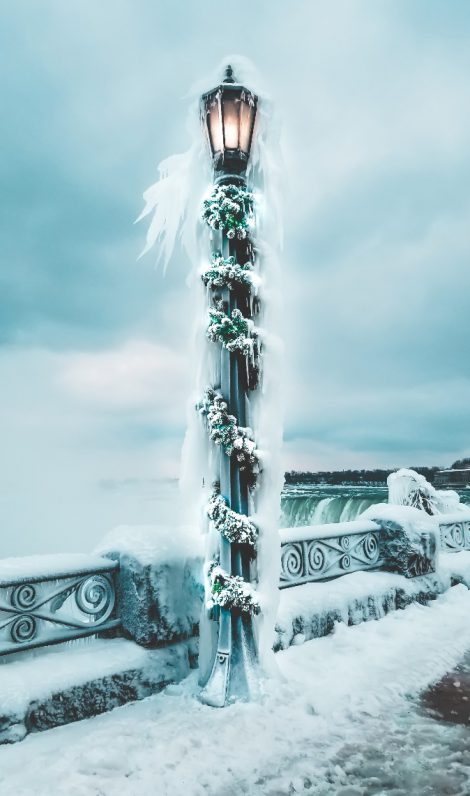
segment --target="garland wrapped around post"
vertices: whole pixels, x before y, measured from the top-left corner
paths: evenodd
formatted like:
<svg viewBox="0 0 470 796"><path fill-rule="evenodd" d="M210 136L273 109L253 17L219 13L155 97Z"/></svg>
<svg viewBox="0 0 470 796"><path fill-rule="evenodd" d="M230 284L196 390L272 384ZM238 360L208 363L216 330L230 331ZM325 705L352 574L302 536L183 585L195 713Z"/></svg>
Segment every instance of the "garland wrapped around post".
<svg viewBox="0 0 470 796"><path fill-rule="evenodd" d="M217 186L203 205L202 218L217 234L221 247L229 253L228 257L222 256L218 250L213 252L210 265L201 272L201 279L209 290L208 326L206 333L209 340L220 345L220 385L208 386L198 406L210 438L222 451L220 482L222 492L216 491L210 500L207 512L220 536L219 553L207 566L208 588L207 606L219 621L219 639L211 673L201 695L203 700L213 705L222 705L235 698L247 698L248 694L233 693L233 681L238 691L244 679L247 692L254 679L247 671L235 673L235 666L257 666L257 653L251 621L261 611L255 588L245 576L250 576L256 556L257 528L248 515L248 507L253 504L253 495L261 470L261 459L252 428L245 424L250 390L256 386L258 379L250 379L242 365L241 359L249 360L258 377L260 365L259 333L251 316L255 303L253 299L259 279L255 273L254 250L247 231L253 227L254 205L252 194L244 187L229 184ZM233 650L236 644L244 648L244 652Z"/></svg>
<svg viewBox="0 0 470 796"><path fill-rule="evenodd" d="M258 527L251 518L256 506L255 490L262 473L262 457L256 442L256 433L251 426L251 395L258 388L262 357L261 332L254 323L259 310L258 287L260 282L252 233L255 228L255 204L252 191L247 187L245 175L247 156L240 150L222 155L213 149L213 129L210 125L209 141L213 154L216 182L202 206L201 217L209 228L211 245L210 261L201 271L201 279L207 290L208 306L207 338L219 348L213 383L208 385L197 407L209 436L218 451L219 472L216 488L207 507L207 514L217 535L217 543L206 563L206 602L212 620L218 623L217 631L212 637L217 640L212 649L211 667L202 683L201 699L212 706L222 706L236 699L253 698L259 680L257 643L252 619L263 610L256 592ZM252 135L258 98L246 89L233 84L231 69L227 68L227 83L202 98L202 117L208 120L224 92L240 91L239 100L243 108L238 119L250 119ZM217 117L223 119L223 109Z"/></svg>
<svg viewBox="0 0 470 796"><path fill-rule="evenodd" d="M244 472L247 481L251 487L255 486L260 467L260 455L253 437L253 432L251 428L238 426L235 416L229 414L227 404L222 395L216 392L212 388L208 388L198 408L201 414L205 416L209 435L216 445L220 445L228 457L233 457L236 461L240 472Z"/></svg>
<svg viewBox="0 0 470 796"><path fill-rule="evenodd" d="M196 142L184 153L167 158L159 165L159 180L144 193L145 205L141 218L153 213L143 254L159 241L159 256L167 266L179 235L202 282L199 322L206 316L203 359L197 366L198 412L212 449L209 454L195 415L190 422L183 450L182 484L188 509L198 511L193 499L199 486L215 485L211 498L205 493L208 522L204 522L206 546L206 601L208 608L201 617L199 655L200 699L211 706L222 706L238 699L252 699L258 692L259 678L271 670L272 640L278 590L276 559L280 560L277 522L282 476L279 453L281 424L279 408L278 360L274 341L278 270L277 255L282 235L278 206L278 167L282 160L278 145L273 140L268 97L262 99L235 79L231 66L226 66L224 79L200 98L200 118L212 164L213 184L202 199L207 182L201 148ZM201 253L195 243L193 201L201 201L201 220L205 225L209 244L205 264L201 267ZM259 189L265 190L270 212L260 212ZM264 105L262 115L257 112L261 101ZM264 292L264 280L269 275L269 284ZM263 359L270 369L263 374ZM261 439L266 455L259 450Z"/></svg>
<svg viewBox="0 0 470 796"><path fill-rule="evenodd" d="M220 230L226 233L228 239L236 238L241 239L247 238L249 229L253 216L253 196L251 192L239 185L228 183L214 186L211 195L204 201L202 218L213 230Z"/></svg>
<svg viewBox="0 0 470 796"><path fill-rule="evenodd" d="M258 332L254 329L252 321L246 319L238 309L234 309L229 317L222 309L212 307L209 311L209 323L206 334L209 340L216 342L220 342L230 351L239 351L245 355L254 359L257 353L258 345Z"/></svg>
<svg viewBox="0 0 470 796"><path fill-rule="evenodd" d="M224 536L231 542L235 542L243 544L248 544L255 548L258 533L256 525L247 516L238 513L229 508L225 499L224 499L217 489L213 494L207 506L207 514L214 524L216 530Z"/></svg>
<svg viewBox="0 0 470 796"><path fill-rule="evenodd" d="M219 288L226 287L232 290L238 285L244 286L250 289L256 287L259 281L253 271L254 264L250 261L243 264L236 263L234 255L224 259L218 251L212 255L211 261L203 270L201 275L204 285L210 288Z"/></svg>
<svg viewBox="0 0 470 796"><path fill-rule="evenodd" d="M251 585L244 581L242 577L231 575L223 570L220 566L217 561L212 561L208 568L208 575L211 585L211 595L206 606L210 609L215 606L232 610L236 609L245 614L258 614L260 610L259 602L255 591Z"/></svg>

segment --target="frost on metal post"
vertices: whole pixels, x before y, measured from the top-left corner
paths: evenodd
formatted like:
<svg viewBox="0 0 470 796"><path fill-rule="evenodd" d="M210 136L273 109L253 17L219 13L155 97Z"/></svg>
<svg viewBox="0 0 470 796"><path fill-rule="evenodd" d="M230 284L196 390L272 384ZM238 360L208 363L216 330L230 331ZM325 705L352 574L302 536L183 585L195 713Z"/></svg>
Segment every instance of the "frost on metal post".
<svg viewBox="0 0 470 796"><path fill-rule="evenodd" d="M205 542L206 582L206 603L212 607L202 613L200 624L199 667L202 700L213 706L222 706L239 699L251 699L258 693L260 676L274 668L272 642L278 598L280 549L278 523L283 476L280 455L282 436L280 402L278 326L280 297L278 252L283 238L280 220L278 176L281 162L278 127L272 124L271 106L248 62L237 57L236 73L225 63L225 78L198 100L203 131L187 153L169 158L160 165L160 179L144 195L147 204L142 216L153 213L148 232L146 251L157 242L164 265L168 262L179 234L193 267L190 282L197 328L192 358L195 363L194 413L189 419L183 454L181 481L184 508L190 525L198 517ZM219 569L214 583L209 576L210 563L215 560ZM239 74L250 75L246 85L237 81Z"/></svg>
<svg viewBox="0 0 470 796"><path fill-rule="evenodd" d="M254 697L258 678L258 651L252 618L262 610L257 593L257 530L249 515L256 507L256 490L263 475L261 457L250 415L250 401L258 386L262 367L259 330L256 320L259 307L252 292L253 278L258 269L253 234L255 219L254 197L246 176L258 98L234 80L232 70L228 66L223 84L201 98L201 112L214 167L214 184L201 209L201 219L210 230L211 267L200 275L207 288L208 314L207 338L216 346L214 355L217 366L199 407L210 440L222 450L216 477L218 496L212 498L208 515L218 536L215 553L206 561L208 606L212 620L218 624L209 655L212 662L206 677L202 676L201 700L213 706L222 706L236 699L248 699Z"/></svg>

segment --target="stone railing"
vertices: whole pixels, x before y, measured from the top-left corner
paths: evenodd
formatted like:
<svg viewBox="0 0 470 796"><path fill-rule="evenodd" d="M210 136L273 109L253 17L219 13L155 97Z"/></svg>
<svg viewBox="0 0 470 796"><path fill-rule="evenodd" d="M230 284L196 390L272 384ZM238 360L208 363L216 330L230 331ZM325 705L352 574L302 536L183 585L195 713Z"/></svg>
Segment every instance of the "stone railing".
<svg viewBox="0 0 470 796"><path fill-rule="evenodd" d="M0 656L92 635L118 627L120 622L116 615L116 597L115 578L119 563L97 556L75 555L52 555L0 560Z"/></svg>
<svg viewBox="0 0 470 796"><path fill-rule="evenodd" d="M458 552L464 550L470 550L470 512L458 513L447 516L445 514L439 523L441 549L446 552Z"/></svg>
<svg viewBox="0 0 470 796"><path fill-rule="evenodd" d="M412 577L434 571L435 544L433 540L439 525L439 547L445 552L470 551L470 511L432 517L421 515L415 508L386 506L386 513L381 510L376 518L314 526L281 529L281 564L280 589L309 582L329 580L351 572L383 568ZM407 524L415 527L406 529Z"/></svg>
<svg viewBox="0 0 470 796"><path fill-rule="evenodd" d="M170 566L148 561L142 563L128 553L113 552L112 546L104 555L59 555L28 557L0 561L0 656L97 634L119 627L122 635L146 646L166 644L195 635L202 597L200 565L196 550L189 550L187 560ZM431 534L419 531L411 539L410 532L383 516L369 519L281 530L281 589L310 582L330 580L355 571L385 569L412 577L434 570ZM450 553L470 549L470 511L439 517L440 548ZM398 520L406 512L411 514L417 510L399 508ZM143 540L139 538L134 543L140 550ZM387 512L393 516L397 510L390 506ZM158 539L151 540L159 552ZM185 549L188 541L183 538L181 548Z"/></svg>
<svg viewBox="0 0 470 796"><path fill-rule="evenodd" d="M122 526L107 536L94 555L52 555L0 560L0 744L20 740L29 732L86 718L126 702L152 694L171 682L179 682L198 661L198 625L204 598L201 537L190 528L182 528L169 535L165 528L130 528ZM441 547L451 553L470 548L470 512L432 518L411 507L384 505L372 508L374 514L356 521L281 530L281 599L276 623L275 650L329 633L338 620L351 624L379 617L416 599L424 604L453 583L466 582L459 572L459 561L467 554L447 556L448 586L443 586L445 578L420 578L407 584L404 579L436 573L438 529ZM58 659L42 648L87 636L94 638L92 644L63 645ZM349 573L354 574L331 587L325 583ZM21 667L9 665L24 650ZM371 570L385 570L397 576L390 578ZM35 656L33 648L41 648L41 655ZM10 701L12 690L20 697ZM362 578L357 571L370 570Z"/></svg>
<svg viewBox="0 0 470 796"><path fill-rule="evenodd" d="M314 526L281 529L281 564L280 589L309 582L325 580L338 577L353 571L375 569L382 565L379 541L380 525L370 520L359 520L354 521Z"/></svg>

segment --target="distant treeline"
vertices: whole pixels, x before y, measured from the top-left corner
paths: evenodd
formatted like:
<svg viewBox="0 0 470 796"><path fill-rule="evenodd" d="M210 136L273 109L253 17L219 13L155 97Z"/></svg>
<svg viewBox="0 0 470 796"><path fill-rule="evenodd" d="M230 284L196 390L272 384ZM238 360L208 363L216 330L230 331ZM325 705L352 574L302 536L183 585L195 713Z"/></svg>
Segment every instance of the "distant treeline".
<svg viewBox="0 0 470 796"><path fill-rule="evenodd" d="M399 468L386 469L327 471L310 472L298 471L290 471L285 473L285 483L292 483L325 484L330 485L353 485L357 484L368 485L386 485L387 478L390 473L394 472ZM435 474L442 467L425 467L413 466L409 468L423 475L430 483L434 482Z"/></svg>
<svg viewBox="0 0 470 796"><path fill-rule="evenodd" d="M452 464L451 470L452 469L470 469L470 458L465 458L463 459L458 460Z"/></svg>

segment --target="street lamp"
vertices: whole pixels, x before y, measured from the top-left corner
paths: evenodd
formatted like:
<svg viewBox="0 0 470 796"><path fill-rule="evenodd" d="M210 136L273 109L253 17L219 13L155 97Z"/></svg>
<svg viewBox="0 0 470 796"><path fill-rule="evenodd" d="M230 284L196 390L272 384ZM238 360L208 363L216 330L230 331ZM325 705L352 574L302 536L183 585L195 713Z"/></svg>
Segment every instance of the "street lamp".
<svg viewBox="0 0 470 796"><path fill-rule="evenodd" d="M210 228L211 261L202 277L207 290L210 322L207 331L208 338L219 346L213 384L209 385L199 409L204 417L211 438L220 448L218 476L208 513L218 534L216 557L206 563L210 589L213 621L217 622L217 631L211 634L210 671L201 674L202 685L201 700L210 705L220 707L236 699L250 699L255 695L259 678L257 641L252 618L260 609L256 592L257 572L257 528L251 517L257 511L254 487L262 474L251 410L253 392L257 389L260 364L260 336L255 321L260 302L255 297L255 272L258 267L251 235L254 222L253 196L245 181L255 129L259 97L235 80L231 66L227 66L224 82L201 97L201 120L209 146L215 182L211 194L204 202L203 217Z"/></svg>
<svg viewBox="0 0 470 796"><path fill-rule="evenodd" d="M235 82L232 68L229 64L226 68L224 81L217 87L203 95L201 99L201 116L211 153L216 180L239 176L244 178L250 154L258 104L258 97L244 86Z"/></svg>

